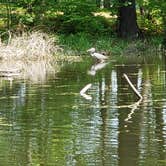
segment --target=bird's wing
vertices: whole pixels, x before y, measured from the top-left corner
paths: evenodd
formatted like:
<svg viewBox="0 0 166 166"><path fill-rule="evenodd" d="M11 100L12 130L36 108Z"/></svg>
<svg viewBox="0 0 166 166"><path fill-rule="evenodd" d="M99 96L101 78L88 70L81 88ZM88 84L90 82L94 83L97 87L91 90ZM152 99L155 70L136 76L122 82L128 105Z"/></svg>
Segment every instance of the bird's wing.
<svg viewBox="0 0 166 166"><path fill-rule="evenodd" d="M107 59L107 57L102 54L98 53L93 53L93 57L94 56L98 59Z"/></svg>

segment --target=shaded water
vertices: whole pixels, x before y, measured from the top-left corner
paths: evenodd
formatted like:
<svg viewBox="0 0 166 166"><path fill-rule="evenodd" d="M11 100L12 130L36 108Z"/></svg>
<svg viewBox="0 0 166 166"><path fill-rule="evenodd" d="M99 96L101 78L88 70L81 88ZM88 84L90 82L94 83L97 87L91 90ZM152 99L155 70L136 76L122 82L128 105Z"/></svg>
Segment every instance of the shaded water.
<svg viewBox="0 0 166 166"><path fill-rule="evenodd" d="M5 166L41 165L46 166L59 166L66 165L91 166L95 165L102 166L108 165L115 166L166 166L166 69L165 58L148 63L145 61L140 64L133 62L126 65L111 62L103 67L96 69L93 64L84 62L65 65L59 73L53 76L49 76L45 82L33 83L28 80L15 80L11 83L7 80L1 80L0 92L0 165ZM144 98L140 103L136 103L138 99L123 77L123 73L126 73ZM93 84L87 93L92 99L88 100L79 94L80 90L88 83Z"/></svg>

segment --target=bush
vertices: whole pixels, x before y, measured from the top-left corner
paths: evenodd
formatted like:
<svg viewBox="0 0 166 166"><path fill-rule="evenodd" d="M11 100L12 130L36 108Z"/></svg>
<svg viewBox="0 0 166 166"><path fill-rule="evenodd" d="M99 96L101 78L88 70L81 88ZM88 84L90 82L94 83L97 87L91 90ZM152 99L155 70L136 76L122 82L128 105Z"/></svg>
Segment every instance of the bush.
<svg viewBox="0 0 166 166"><path fill-rule="evenodd" d="M73 34L81 32L84 32L92 34L100 33L104 33L110 31L110 27L109 23L104 17L98 16L94 16L94 14L93 14L96 10L97 9L94 3L91 3L84 0L72 0L74 1L65 2L61 3L60 9L63 13L63 15L59 15L56 20L56 23L60 32L68 34L72 33Z"/></svg>
<svg viewBox="0 0 166 166"><path fill-rule="evenodd" d="M41 59L50 57L60 49L56 44L55 46L55 39L44 33L38 32L33 32L29 34L25 33L24 33L20 36L15 36L11 38L9 36L9 40L7 44L1 43L0 44L0 58L3 59L24 59L28 60Z"/></svg>
<svg viewBox="0 0 166 166"><path fill-rule="evenodd" d="M104 18L100 16L87 16L81 17L83 16L77 16L73 15L71 16L59 16L62 17L57 19L59 20L56 20L60 23L56 23L59 25L59 32L63 33L68 34L72 33L73 34L81 32L84 32L89 33L93 35L97 33L103 34L104 33L112 32L111 28L110 27L109 22Z"/></svg>

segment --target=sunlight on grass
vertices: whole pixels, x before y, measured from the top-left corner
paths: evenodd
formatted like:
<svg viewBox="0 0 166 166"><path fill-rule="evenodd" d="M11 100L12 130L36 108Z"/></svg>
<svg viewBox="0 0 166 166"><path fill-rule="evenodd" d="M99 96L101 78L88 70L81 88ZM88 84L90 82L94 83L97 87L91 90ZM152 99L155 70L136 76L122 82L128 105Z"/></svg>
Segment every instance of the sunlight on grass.
<svg viewBox="0 0 166 166"><path fill-rule="evenodd" d="M94 16L100 16L104 17L108 19L117 18L117 15L112 15L112 13L111 12L107 12L101 11L103 12L96 12L95 11Z"/></svg>

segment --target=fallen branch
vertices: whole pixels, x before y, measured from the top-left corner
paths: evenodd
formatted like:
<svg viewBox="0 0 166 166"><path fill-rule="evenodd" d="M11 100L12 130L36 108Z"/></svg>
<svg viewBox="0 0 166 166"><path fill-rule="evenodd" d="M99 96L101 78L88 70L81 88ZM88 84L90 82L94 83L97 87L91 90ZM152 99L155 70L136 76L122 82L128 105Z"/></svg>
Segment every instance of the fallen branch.
<svg viewBox="0 0 166 166"><path fill-rule="evenodd" d="M123 75L132 89L140 99L141 101L143 97L142 96L134 86L126 74L123 74Z"/></svg>
<svg viewBox="0 0 166 166"><path fill-rule="evenodd" d="M84 93L85 94L81 94L81 96L85 98L87 100L92 100L92 96L88 95Z"/></svg>
<svg viewBox="0 0 166 166"><path fill-rule="evenodd" d="M1 72L0 77L8 77L19 76L21 74L17 73L2 73Z"/></svg>
<svg viewBox="0 0 166 166"><path fill-rule="evenodd" d="M20 70L16 68L10 69L11 68L7 69L0 69L0 77L9 77L16 76L20 75Z"/></svg>
<svg viewBox="0 0 166 166"><path fill-rule="evenodd" d="M11 69L0 69L0 73L19 73L21 71L19 69L15 68Z"/></svg>
<svg viewBox="0 0 166 166"><path fill-rule="evenodd" d="M86 99L88 100L92 100L92 97L91 96L86 94L86 91L91 88L92 84L90 84L92 83L88 84L80 91L80 95Z"/></svg>
<svg viewBox="0 0 166 166"><path fill-rule="evenodd" d="M87 84L80 92L80 94L85 94L87 90L91 88L92 84L90 83L91 84Z"/></svg>

